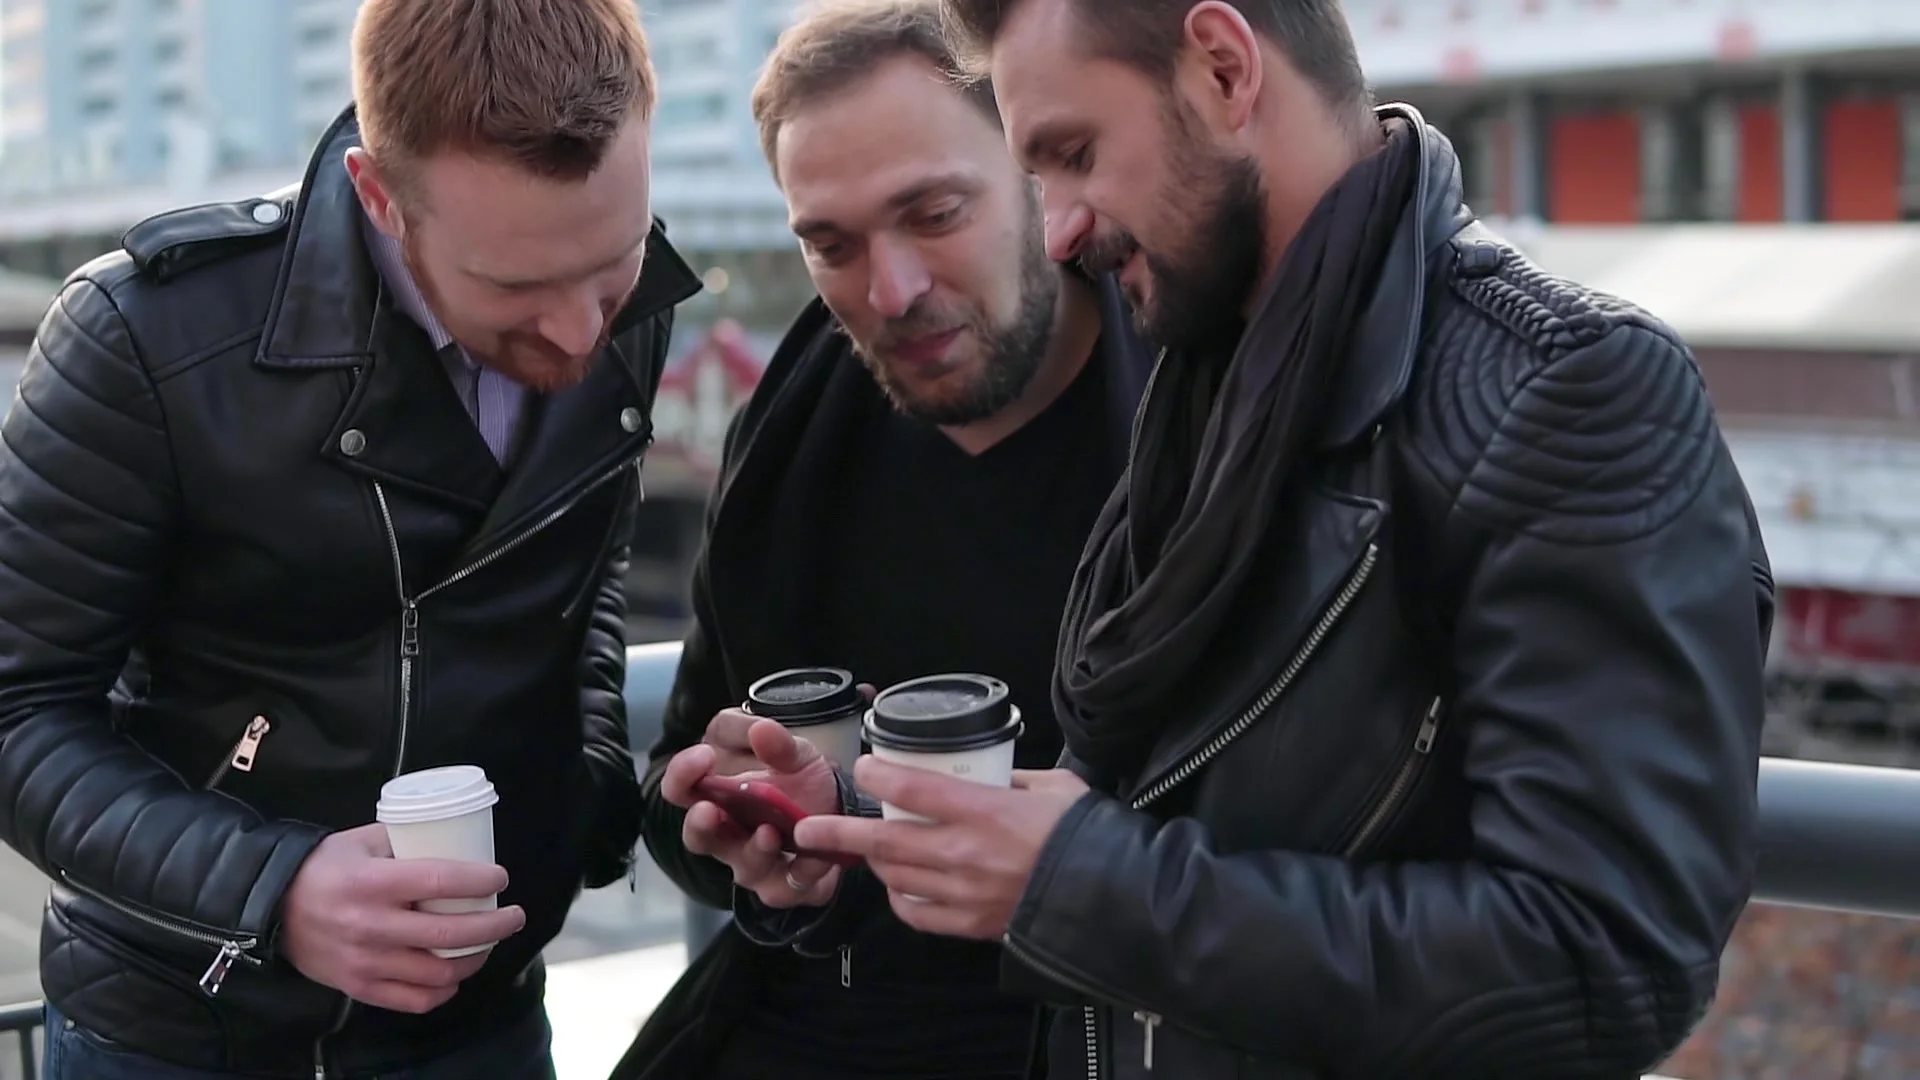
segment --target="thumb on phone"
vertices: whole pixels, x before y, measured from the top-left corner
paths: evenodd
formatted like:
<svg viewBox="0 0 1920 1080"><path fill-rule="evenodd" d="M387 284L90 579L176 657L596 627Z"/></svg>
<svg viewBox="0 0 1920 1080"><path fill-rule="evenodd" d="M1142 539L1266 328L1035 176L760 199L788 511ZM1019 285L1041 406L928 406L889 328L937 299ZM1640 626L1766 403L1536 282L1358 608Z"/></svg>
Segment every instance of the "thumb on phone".
<svg viewBox="0 0 1920 1080"><path fill-rule="evenodd" d="M748 738L755 757L769 770L775 773L797 773L820 758L820 752L808 741L797 736L776 721L761 719L748 730Z"/></svg>

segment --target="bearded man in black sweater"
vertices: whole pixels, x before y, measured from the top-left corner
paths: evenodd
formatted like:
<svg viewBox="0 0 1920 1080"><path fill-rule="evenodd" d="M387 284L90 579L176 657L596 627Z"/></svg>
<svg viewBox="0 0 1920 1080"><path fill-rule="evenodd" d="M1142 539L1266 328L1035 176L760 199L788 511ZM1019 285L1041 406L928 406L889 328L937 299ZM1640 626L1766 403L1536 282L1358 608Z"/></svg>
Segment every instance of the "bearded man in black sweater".
<svg viewBox="0 0 1920 1080"><path fill-rule="evenodd" d="M778 669L825 663L878 687L941 671L981 671L1005 680L1026 723L1015 764L1046 770L1062 751L1048 690L1061 607L1088 532L1123 466L1129 426L1151 358L1132 336L1100 326L1127 326L1116 287L1048 259L1035 187L1009 155L989 88L957 86L934 3L884 0L821 7L781 37L754 95L754 113L819 297L798 318L730 432L693 589L695 618L645 782L647 848L687 893L736 916L643 1031L616 1076L740 1080L777 1075L786 1080L1008 1080L1026 1075L1036 1006L998 989L999 948L922 934L899 922L871 875L781 855L694 794L701 776L766 772L810 811L872 812L812 744L737 710L752 682Z"/></svg>

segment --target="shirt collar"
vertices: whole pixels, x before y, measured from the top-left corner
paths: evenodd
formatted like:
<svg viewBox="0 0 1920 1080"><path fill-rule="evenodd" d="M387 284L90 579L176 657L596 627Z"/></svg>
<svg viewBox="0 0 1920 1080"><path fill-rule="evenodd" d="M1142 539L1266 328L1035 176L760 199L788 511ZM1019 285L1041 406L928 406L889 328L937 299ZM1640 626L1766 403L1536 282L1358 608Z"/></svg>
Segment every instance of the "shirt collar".
<svg viewBox="0 0 1920 1080"><path fill-rule="evenodd" d="M363 211L361 219L365 244L373 266L394 296L396 307L427 334L436 351L445 352L448 346L454 343L450 333L428 307L423 293L407 266L400 242L378 229ZM457 354L469 368L476 367L475 363L462 347Z"/></svg>

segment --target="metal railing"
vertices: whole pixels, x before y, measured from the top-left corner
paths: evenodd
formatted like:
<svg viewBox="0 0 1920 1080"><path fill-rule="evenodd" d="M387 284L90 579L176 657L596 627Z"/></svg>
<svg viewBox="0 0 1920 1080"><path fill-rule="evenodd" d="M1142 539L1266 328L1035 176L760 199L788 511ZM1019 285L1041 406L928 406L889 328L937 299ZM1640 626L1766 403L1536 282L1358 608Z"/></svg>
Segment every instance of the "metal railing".
<svg viewBox="0 0 1920 1080"><path fill-rule="evenodd" d="M0 1033L10 1033L15 1041L17 1069L0 1068L0 1076L16 1076L22 1080L36 1080L39 1072L36 1050L40 1040L35 1038L43 1024L44 1010L40 1001L0 1007Z"/></svg>

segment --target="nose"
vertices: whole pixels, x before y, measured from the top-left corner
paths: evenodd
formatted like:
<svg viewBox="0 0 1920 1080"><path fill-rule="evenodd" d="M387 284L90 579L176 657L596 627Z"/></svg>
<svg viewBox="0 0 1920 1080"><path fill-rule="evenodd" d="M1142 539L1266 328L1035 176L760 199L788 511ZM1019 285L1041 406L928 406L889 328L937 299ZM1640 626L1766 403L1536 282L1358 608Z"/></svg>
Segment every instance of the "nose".
<svg viewBox="0 0 1920 1080"><path fill-rule="evenodd" d="M1045 204L1045 236L1047 253L1054 261L1064 263L1078 257L1093 231L1094 214L1081 203L1070 202L1058 207Z"/></svg>
<svg viewBox="0 0 1920 1080"><path fill-rule="evenodd" d="M869 286L869 301L877 314L886 319L898 318L906 314L917 300L931 288L931 281L927 268L912 245L887 238L877 238L869 244L870 281Z"/></svg>
<svg viewBox="0 0 1920 1080"><path fill-rule="evenodd" d="M586 357L598 345L605 322L605 316L599 295L589 290L576 290L568 293L557 306L543 314L538 324L539 333L554 346L572 357Z"/></svg>

